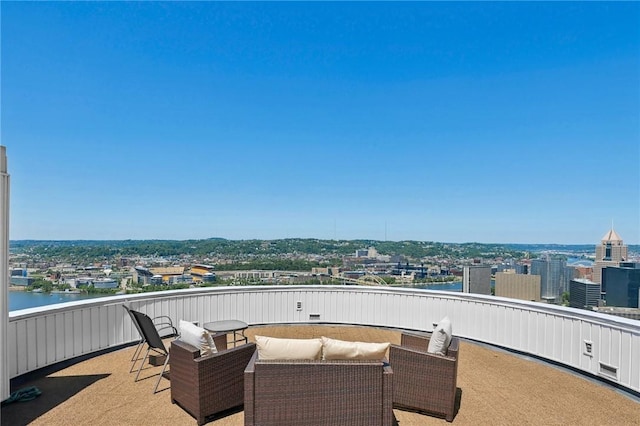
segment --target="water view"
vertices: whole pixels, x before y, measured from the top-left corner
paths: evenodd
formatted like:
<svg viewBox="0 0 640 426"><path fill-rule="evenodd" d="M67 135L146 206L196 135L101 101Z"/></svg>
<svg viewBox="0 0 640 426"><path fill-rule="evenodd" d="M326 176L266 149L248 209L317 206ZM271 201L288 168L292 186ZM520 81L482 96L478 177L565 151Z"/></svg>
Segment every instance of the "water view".
<svg viewBox="0 0 640 426"><path fill-rule="evenodd" d="M9 311L13 311L18 310L61 303L92 298L104 297L106 295L90 294L58 293L42 293L23 291L9 291L9 296L8 301L9 307Z"/></svg>
<svg viewBox="0 0 640 426"><path fill-rule="evenodd" d="M55 304L79 300L102 297L106 297L106 295L86 294L79 294L60 292L62 293L41 293L25 291L9 291L9 311L13 311L30 308ZM416 288L445 291L462 292L462 282L452 282L450 283L428 284L416 286Z"/></svg>
<svg viewBox="0 0 640 426"><path fill-rule="evenodd" d="M57 303L71 302L77 300L92 299L98 297L105 297L105 295L99 294L94 294L54 293L34 293L30 291L9 291L9 311L16 311L23 309L34 308L40 306L53 305ZM458 291L462 291L462 282L457 282L438 284L427 284L416 287L429 290Z"/></svg>

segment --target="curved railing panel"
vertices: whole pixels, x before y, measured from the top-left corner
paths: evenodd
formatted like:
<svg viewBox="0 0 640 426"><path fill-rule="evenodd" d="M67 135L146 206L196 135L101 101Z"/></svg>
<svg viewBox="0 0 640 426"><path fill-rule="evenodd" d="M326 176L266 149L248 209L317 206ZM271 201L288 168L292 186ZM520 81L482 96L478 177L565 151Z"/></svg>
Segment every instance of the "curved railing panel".
<svg viewBox="0 0 640 426"><path fill-rule="evenodd" d="M168 315L176 322L180 319L203 322L224 319L237 319L253 324L325 323L364 325L414 330L430 331L443 316L449 316L453 324L454 335L527 353L602 377L636 392L640 392L640 322L623 318L558 306L480 295L412 289L354 286L253 286L202 288L100 298L11 312L8 330L8 370L11 378L68 359L135 341L140 337L121 305L126 302L133 308L151 316Z"/></svg>

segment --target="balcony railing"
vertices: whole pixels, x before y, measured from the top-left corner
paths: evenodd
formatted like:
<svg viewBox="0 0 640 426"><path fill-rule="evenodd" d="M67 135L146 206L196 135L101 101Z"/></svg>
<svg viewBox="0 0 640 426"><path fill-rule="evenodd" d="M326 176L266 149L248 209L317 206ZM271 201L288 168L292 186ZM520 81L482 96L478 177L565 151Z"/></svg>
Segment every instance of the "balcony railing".
<svg viewBox="0 0 640 426"><path fill-rule="evenodd" d="M251 324L327 323L362 325L429 331L445 314L452 320L454 335L530 354L604 379L635 392L640 392L640 321L552 305L479 295L414 289L352 286L252 286L203 288L107 297L10 312L7 335L8 369L10 378L56 363L135 341L140 338L121 304L127 302L134 308L152 316L169 315L176 323L180 319L197 320L202 323L222 319L238 319Z"/></svg>

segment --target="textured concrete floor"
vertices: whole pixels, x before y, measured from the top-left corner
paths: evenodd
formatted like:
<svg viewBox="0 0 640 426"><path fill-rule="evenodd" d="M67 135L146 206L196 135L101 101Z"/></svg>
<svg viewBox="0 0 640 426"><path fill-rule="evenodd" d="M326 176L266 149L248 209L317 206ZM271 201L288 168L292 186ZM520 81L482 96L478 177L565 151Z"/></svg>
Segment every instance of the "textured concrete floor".
<svg viewBox="0 0 640 426"><path fill-rule="evenodd" d="M511 354L468 342L461 342L458 385L461 390L460 406L453 423L463 425L640 425L640 402L610 388L577 375ZM2 408L1 417L2 425L13 426L26 424L41 425L165 425L169 424L194 425L196 421L180 408L170 402L169 381L163 379L160 385L161 392L154 395L152 391L161 367L146 366L141 375L145 380L134 383L134 374L129 373L130 361L134 348L130 347L84 361L27 383L21 383L20 388L35 385L42 391L42 395L31 402L15 403ZM346 340L399 343L400 334L395 331L374 328L342 326L268 326L251 328L246 332L251 341L256 334L278 337L292 337L303 338L324 336ZM393 410L398 426L446 424L446 420L416 413ZM216 426L243 426L243 413L240 411L209 422Z"/></svg>

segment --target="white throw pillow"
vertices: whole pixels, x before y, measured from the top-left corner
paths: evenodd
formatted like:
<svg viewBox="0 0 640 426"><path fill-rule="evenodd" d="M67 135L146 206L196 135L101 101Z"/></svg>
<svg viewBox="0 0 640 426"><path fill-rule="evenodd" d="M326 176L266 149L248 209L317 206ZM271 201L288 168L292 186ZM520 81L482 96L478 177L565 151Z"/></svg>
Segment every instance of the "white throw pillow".
<svg viewBox="0 0 640 426"><path fill-rule="evenodd" d="M218 352L212 337L208 331L188 321L180 320L179 322L180 336L180 340L193 346L200 349L200 355L203 356Z"/></svg>
<svg viewBox="0 0 640 426"><path fill-rule="evenodd" d="M321 337L323 344L323 359L328 360L343 360L347 359L368 360L383 360L391 343L380 343L358 342L345 341L324 337Z"/></svg>
<svg viewBox="0 0 640 426"><path fill-rule="evenodd" d="M434 330L431 336L428 347L427 352L430 353L442 355L446 355L448 347L451 341L452 335L452 326L449 319L446 315L438 324Z"/></svg>
<svg viewBox="0 0 640 426"><path fill-rule="evenodd" d="M283 360L302 359L315 360L320 359L322 350L322 342L320 338L310 339L291 339L260 336L256 335L255 338L259 360Z"/></svg>

